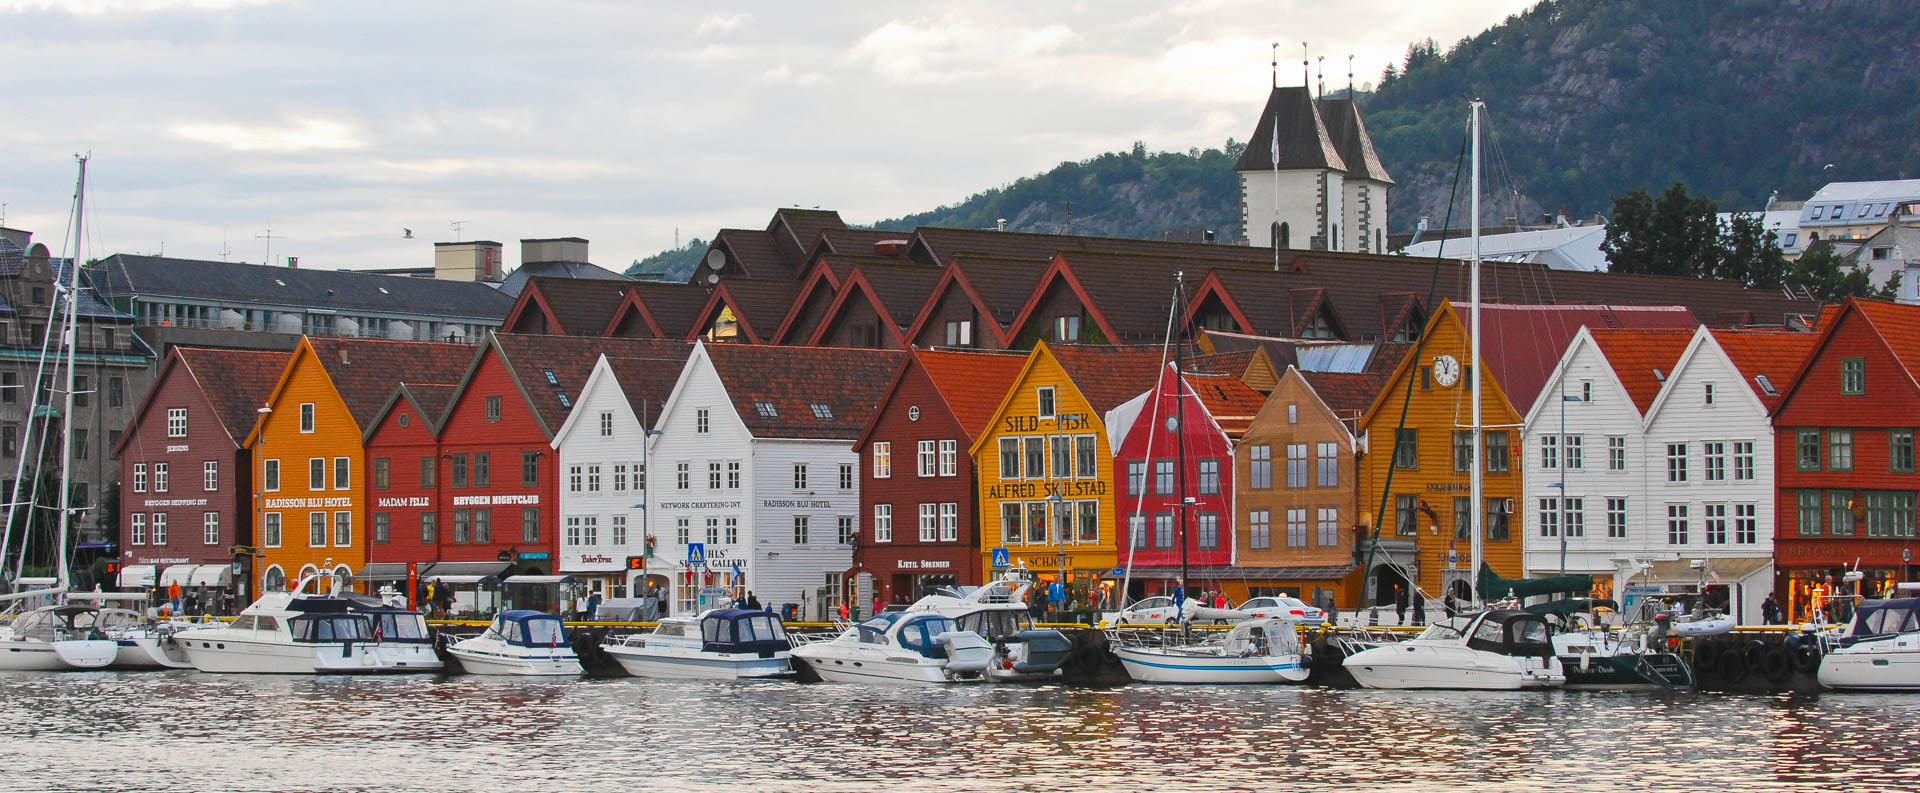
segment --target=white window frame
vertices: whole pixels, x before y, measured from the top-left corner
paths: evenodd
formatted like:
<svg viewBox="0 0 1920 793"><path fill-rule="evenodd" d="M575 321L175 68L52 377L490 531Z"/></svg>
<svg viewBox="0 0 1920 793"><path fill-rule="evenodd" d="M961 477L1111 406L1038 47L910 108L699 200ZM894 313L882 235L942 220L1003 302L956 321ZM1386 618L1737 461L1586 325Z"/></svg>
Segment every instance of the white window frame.
<svg viewBox="0 0 1920 793"><path fill-rule="evenodd" d="M916 469L918 477L925 478L930 478L937 475L936 440L921 440L917 442Z"/></svg>
<svg viewBox="0 0 1920 793"><path fill-rule="evenodd" d="M873 443L872 450L872 476L877 479L886 479L891 478L891 442L881 441Z"/></svg>
<svg viewBox="0 0 1920 793"><path fill-rule="evenodd" d="M892 504L888 503L874 504L873 540L877 543L892 543Z"/></svg>
<svg viewBox="0 0 1920 793"><path fill-rule="evenodd" d="M171 438L186 438L188 433L187 408L168 408L166 416L166 437Z"/></svg>

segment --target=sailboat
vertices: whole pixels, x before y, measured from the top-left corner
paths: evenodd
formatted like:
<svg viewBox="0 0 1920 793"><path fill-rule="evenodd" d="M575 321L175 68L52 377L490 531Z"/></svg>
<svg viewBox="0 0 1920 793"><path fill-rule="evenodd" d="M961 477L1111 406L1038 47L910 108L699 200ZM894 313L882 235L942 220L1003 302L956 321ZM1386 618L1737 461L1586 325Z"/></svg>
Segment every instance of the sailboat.
<svg viewBox="0 0 1920 793"><path fill-rule="evenodd" d="M1566 675L1551 640L1552 628L1543 617L1520 610L1516 606L1438 621L1413 640L1364 649L1347 657L1342 664L1361 686L1371 688L1492 689L1554 688L1566 683ZM1483 438L1481 341L1480 154L1482 100L1470 101L1472 148L1470 191L1472 255L1470 269L1471 294L1470 329L1471 447L1475 458L1470 466L1471 569L1478 571L1484 566L1483 502L1484 468L1478 458L1486 451ZM1484 604L1487 593L1478 588L1473 592L1474 602Z"/></svg>
<svg viewBox="0 0 1920 793"><path fill-rule="evenodd" d="M118 643L103 636L97 625L99 610L96 606L54 603L22 613L0 635L0 669L39 670L98 669L113 663L118 651ZM56 573L50 588L0 596L23 603L56 598L70 586L68 539L73 507L68 479L72 458L72 420L74 401L74 361L78 322L77 303L87 157L79 158L79 171L74 208L74 244L72 260L65 270L70 282L55 286L64 292L64 326L48 321L49 334L59 327L65 370L65 404L62 417L61 467L58 531L55 547ZM35 508L31 501L23 505L18 498L21 478L18 474L8 513L8 537L0 545L0 552L10 546L14 513L20 507ZM29 423L39 412L37 387L30 402ZM45 367L47 346L43 343L40 365ZM23 443L20 463L23 468L27 454Z"/></svg>

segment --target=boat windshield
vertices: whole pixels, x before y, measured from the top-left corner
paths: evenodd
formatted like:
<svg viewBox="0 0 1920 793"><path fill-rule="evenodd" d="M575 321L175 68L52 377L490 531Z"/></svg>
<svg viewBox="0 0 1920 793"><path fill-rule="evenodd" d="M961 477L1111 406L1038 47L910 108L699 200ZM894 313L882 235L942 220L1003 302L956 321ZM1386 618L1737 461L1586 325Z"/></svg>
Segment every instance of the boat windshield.
<svg viewBox="0 0 1920 793"><path fill-rule="evenodd" d="M296 616L289 624L294 641L309 642L372 641L371 623L362 616L339 614Z"/></svg>
<svg viewBox="0 0 1920 793"><path fill-rule="evenodd" d="M410 641L423 642L428 640L429 636L424 619L420 614L411 612L380 612L370 615L378 621L380 635L384 641Z"/></svg>
<svg viewBox="0 0 1920 793"><path fill-rule="evenodd" d="M766 615L737 620L735 624L737 633L736 642L745 643L763 641L786 641L787 637L782 624L770 615Z"/></svg>
<svg viewBox="0 0 1920 793"><path fill-rule="evenodd" d="M1454 626L1446 624L1432 624L1415 638L1422 640L1458 641L1461 637L1461 633Z"/></svg>
<svg viewBox="0 0 1920 793"><path fill-rule="evenodd" d="M899 633L901 646L929 658L946 658L946 648L934 640L941 634L960 630L955 621L946 617L930 616L920 618L902 627Z"/></svg>
<svg viewBox="0 0 1920 793"><path fill-rule="evenodd" d="M564 633L563 621L557 619L530 619L523 621L526 628L526 644L535 646L548 645L563 645L567 643Z"/></svg>
<svg viewBox="0 0 1920 793"><path fill-rule="evenodd" d="M1920 601L1905 599L1878 603L1863 603L1856 611L1856 619L1851 631L1852 636L1885 636L1920 631L1920 623L1915 609L1920 606Z"/></svg>
<svg viewBox="0 0 1920 793"><path fill-rule="evenodd" d="M1026 630L1032 629L1032 619L1025 610L1000 609L973 612L962 616L957 621L960 629L974 632L985 638L992 639L1008 636Z"/></svg>

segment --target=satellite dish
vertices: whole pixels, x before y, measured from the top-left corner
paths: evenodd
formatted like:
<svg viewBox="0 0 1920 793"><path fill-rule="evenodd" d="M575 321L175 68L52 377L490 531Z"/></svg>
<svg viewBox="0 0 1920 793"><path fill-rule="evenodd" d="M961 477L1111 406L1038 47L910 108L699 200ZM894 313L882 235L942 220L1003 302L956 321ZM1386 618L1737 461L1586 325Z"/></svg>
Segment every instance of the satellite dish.
<svg viewBox="0 0 1920 793"><path fill-rule="evenodd" d="M704 258L705 263L711 270L722 270L726 262L726 258L724 252L718 249L713 249Z"/></svg>
<svg viewBox="0 0 1920 793"><path fill-rule="evenodd" d="M708 273L706 280L710 286L718 283L719 279L719 275L716 273Z"/></svg>

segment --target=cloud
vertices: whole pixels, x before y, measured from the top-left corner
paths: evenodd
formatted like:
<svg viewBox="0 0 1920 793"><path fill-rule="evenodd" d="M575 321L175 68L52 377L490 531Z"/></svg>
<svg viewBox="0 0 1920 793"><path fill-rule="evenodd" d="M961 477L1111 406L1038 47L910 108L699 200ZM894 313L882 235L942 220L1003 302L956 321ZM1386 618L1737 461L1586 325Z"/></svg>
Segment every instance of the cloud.
<svg viewBox="0 0 1920 793"><path fill-rule="evenodd" d="M315 150L359 149L365 145L348 125L328 120L306 119L289 126L187 123L173 125L170 130L175 136L197 142L223 146L234 151L261 151L282 153Z"/></svg>
<svg viewBox="0 0 1920 793"><path fill-rule="evenodd" d="M717 14L708 17L699 23L695 30L695 35L726 35L751 23L754 19L752 15L744 12L728 15Z"/></svg>
<svg viewBox="0 0 1920 793"><path fill-rule="evenodd" d="M800 85L812 85L824 83L828 80L825 75L817 71L811 71L797 74L791 65L783 62L777 66L769 69L762 73L762 80L768 83L788 83Z"/></svg>

